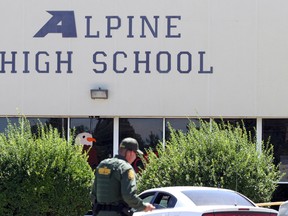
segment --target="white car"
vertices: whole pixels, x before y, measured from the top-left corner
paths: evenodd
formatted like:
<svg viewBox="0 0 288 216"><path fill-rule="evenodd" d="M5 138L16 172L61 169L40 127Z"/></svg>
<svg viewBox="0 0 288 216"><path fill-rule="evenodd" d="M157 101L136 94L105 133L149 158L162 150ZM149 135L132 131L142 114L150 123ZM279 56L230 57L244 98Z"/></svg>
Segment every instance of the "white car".
<svg viewBox="0 0 288 216"><path fill-rule="evenodd" d="M288 216L288 201L287 201L283 203L282 203L279 208L279 211L278 216Z"/></svg>
<svg viewBox="0 0 288 216"><path fill-rule="evenodd" d="M232 190L223 189L206 187L182 186L184 187L176 186L174 187L165 187L146 190L139 195L144 201L152 203L157 208L150 212L135 212L133 216L196 216L277 216L278 211L271 209L258 207L249 199L243 195Z"/></svg>

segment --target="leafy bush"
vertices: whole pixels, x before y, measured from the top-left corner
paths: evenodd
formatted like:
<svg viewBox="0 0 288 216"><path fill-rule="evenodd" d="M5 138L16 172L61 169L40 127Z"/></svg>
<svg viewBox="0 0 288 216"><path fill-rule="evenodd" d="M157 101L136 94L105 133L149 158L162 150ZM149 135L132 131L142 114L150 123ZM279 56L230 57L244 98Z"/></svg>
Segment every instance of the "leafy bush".
<svg viewBox="0 0 288 216"><path fill-rule="evenodd" d="M7 131L0 136L0 215L44 215L48 216L75 215L83 215L91 208L89 197L90 190L93 179L93 173L86 160L88 156L82 155L80 146L74 146L61 137L56 129L39 124L37 135L32 134L29 122L24 118L20 118L18 125L9 124Z"/></svg>
<svg viewBox="0 0 288 216"><path fill-rule="evenodd" d="M262 145L262 153L256 150L256 143L241 125L233 126L229 124L218 124L213 121L209 123L200 120L200 128L197 128L194 123L190 123L188 132L175 131L169 126L171 133L171 137L164 148L161 142L157 148L158 156L150 149L148 152L148 164L146 164L139 177L138 187L140 191L150 188L163 186L184 185L207 186L214 187L227 188L238 191L256 202L261 202L270 201L273 191L276 189L277 183L281 177L278 167L273 164L273 149L271 144L267 143ZM144 164L147 161L143 160Z"/></svg>

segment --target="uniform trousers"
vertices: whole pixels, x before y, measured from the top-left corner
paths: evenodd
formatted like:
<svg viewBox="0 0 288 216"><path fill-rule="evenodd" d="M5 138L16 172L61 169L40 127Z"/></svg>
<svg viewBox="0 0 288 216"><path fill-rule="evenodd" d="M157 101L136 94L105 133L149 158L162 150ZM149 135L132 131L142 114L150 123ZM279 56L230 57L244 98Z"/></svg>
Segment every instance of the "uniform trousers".
<svg viewBox="0 0 288 216"><path fill-rule="evenodd" d="M99 216L121 216L121 214L115 211L98 211L100 212L96 215Z"/></svg>

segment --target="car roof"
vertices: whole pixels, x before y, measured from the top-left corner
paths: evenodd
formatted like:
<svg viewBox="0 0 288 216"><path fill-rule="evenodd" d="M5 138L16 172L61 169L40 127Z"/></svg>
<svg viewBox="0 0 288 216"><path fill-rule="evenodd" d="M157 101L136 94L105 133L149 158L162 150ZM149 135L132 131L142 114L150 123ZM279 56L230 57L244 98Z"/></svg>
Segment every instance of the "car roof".
<svg viewBox="0 0 288 216"><path fill-rule="evenodd" d="M194 191L199 190L224 190L234 192L233 190L221 188L211 187L195 186L169 186L167 187L161 187L153 188L146 190L145 191L145 192L154 191L158 191L173 192L177 191L196 190Z"/></svg>
<svg viewBox="0 0 288 216"><path fill-rule="evenodd" d="M220 191L226 192L225 191L232 193L239 194L237 195L241 196L251 203L254 207L255 206L257 205L250 199L244 195L236 191L229 189L212 187L202 186L168 186L166 187L160 187L148 189L140 193L140 196L142 193L153 192L164 192L176 195L177 193L179 197L180 196L183 196L183 191L197 191L201 190L201 191L205 190Z"/></svg>

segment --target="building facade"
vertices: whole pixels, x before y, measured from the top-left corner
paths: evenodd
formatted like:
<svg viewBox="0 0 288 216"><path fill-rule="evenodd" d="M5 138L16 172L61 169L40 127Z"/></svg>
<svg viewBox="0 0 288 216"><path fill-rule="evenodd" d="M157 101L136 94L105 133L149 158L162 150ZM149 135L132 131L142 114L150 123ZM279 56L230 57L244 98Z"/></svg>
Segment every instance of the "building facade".
<svg viewBox="0 0 288 216"><path fill-rule="evenodd" d="M286 93L288 92L288 60L288 2L284 0L273 2L266 0L181 0L177 1L167 0L127 0L123 1L111 0L89 0L82 2L74 0L16 1L1 0L0 4L3 8L0 21L1 32L0 39L0 96L1 100L0 117L0 131L7 127L7 117L14 123L18 116L25 115L33 125L39 120L57 127L67 137L70 128L75 128L77 133L89 132L96 140L93 144L98 157L90 164L95 167L99 161L116 153L119 141L126 136L132 136L138 139L142 149L155 146L158 141L165 141L168 135L167 122L177 129L186 130L189 120L197 122L199 118L223 120L234 123L243 121L248 129L255 133L261 151L261 141L270 139L275 148L275 163L281 162L280 170L286 174L288 167L288 105ZM282 186L288 182L288 174L278 183Z"/></svg>

